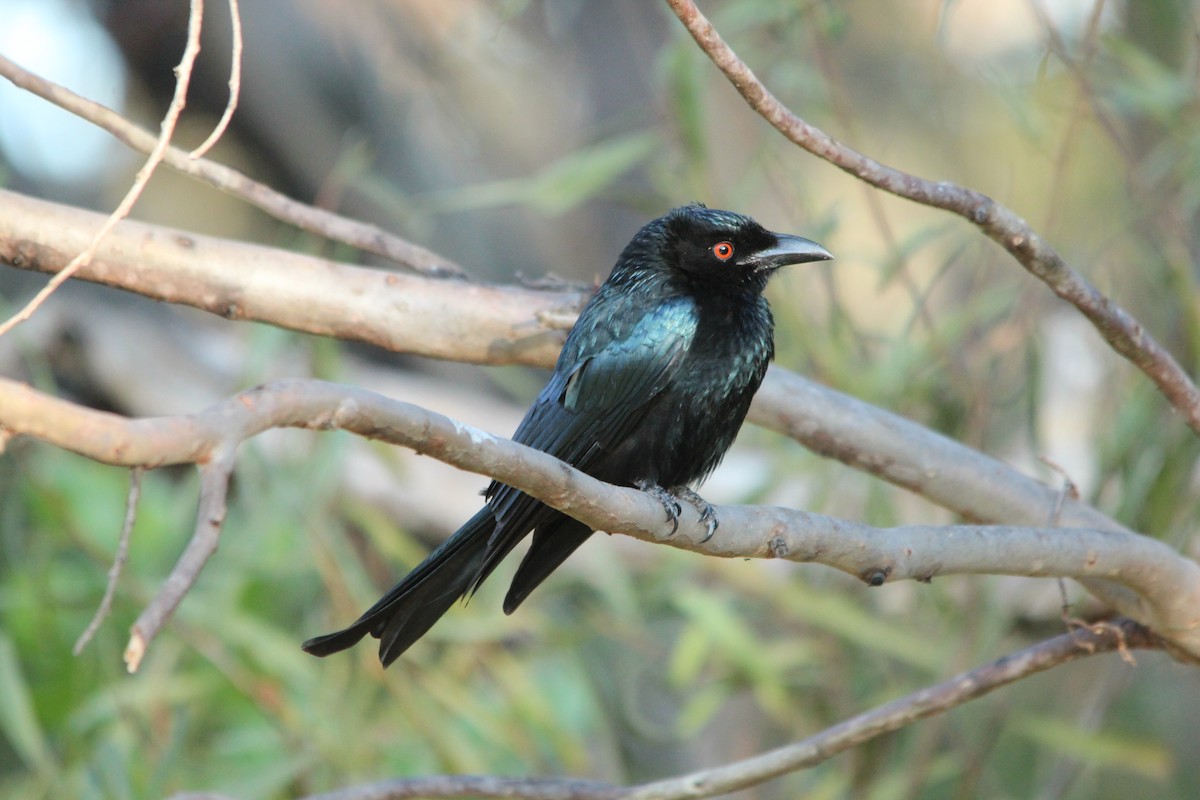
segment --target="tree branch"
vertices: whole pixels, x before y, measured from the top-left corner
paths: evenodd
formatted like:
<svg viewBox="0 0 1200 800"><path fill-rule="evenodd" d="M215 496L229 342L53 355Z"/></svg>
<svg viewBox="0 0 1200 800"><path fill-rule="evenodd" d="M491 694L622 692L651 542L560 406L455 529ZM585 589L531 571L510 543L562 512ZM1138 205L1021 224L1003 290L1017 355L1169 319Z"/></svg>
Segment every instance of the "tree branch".
<svg viewBox="0 0 1200 800"><path fill-rule="evenodd" d="M62 284L91 261L102 241L119 221L127 217L145 188L168 148L178 120L185 106L193 67L200 50L200 36L203 17L203 0L191 0L185 48L179 64L175 69L176 83L172 99L161 123L159 136L152 138L147 159L137 173L132 184L118 205L93 234L85 247L79 249L68 264L55 274L48 284L44 287L18 312L0 325L0 337L21 322L28 320L40 305Z"/></svg>
<svg viewBox="0 0 1200 800"><path fill-rule="evenodd" d="M415 272L436 276L464 276L463 269L453 262L373 225L350 219L291 199L276 190L224 165L193 156L180 148L168 147L163 155L163 163L181 172L248 202L274 217L299 228L386 258ZM149 154L155 146L156 136L125 119L111 109L82 97L59 85L26 70L0 54L0 75L14 84L102 128L134 150Z"/></svg>
<svg viewBox="0 0 1200 800"><path fill-rule="evenodd" d="M714 796L750 786L787 773L816 765L849 748L984 695L996 689L1058 665L1101 652L1160 646L1153 634L1126 619L1062 635L959 675L935 686L915 692L846 720L807 739L738 762L676 778L635 787L626 797L630 800L677 800Z"/></svg>
<svg viewBox="0 0 1200 800"><path fill-rule="evenodd" d="M132 626L130 640L123 655L129 673L136 672L149 645L162 629L179 604L194 585L202 569L216 551L227 509L226 501L229 482L235 462L233 456L237 442L231 441L216 446L217 456L200 465L201 483L194 533L179 559L153 599L142 612Z"/></svg>
<svg viewBox="0 0 1200 800"><path fill-rule="evenodd" d="M0 426L106 463L148 467L174 463L231 464L231 454L242 441L272 427L339 429L402 446L460 468L488 476L518 488L594 528L714 556L772 558L821 563L858 577L873 586L900 579L926 579L949 574L997 574L1105 579L1140 597L1134 608L1143 622L1183 651L1200 658L1200 566L1159 541L1127 532L1014 526L911 526L883 529L811 513L775 507L735 506L719 507L720 534L705 542L707 527L685 503L677 534L665 521L660 504L644 492L603 483L538 450L497 437L425 409L358 388L310 380L282 381L251 389L195 415L132 420L66 403L17 382L0 379ZM223 492L205 484L196 534L164 590L151 606L157 614L169 613L214 549L223 510ZM131 666L141 657L134 642L157 630L163 620L146 610L147 631L134 630Z"/></svg>
<svg viewBox="0 0 1200 800"><path fill-rule="evenodd" d="M434 279L358 267L294 253L125 220L106 238L92 261L78 272L79 278L135 292L157 300L196 307L229 319L261 321L295 330L370 343L391 350L439 358L496 364L552 364L583 299L579 293L541 291ZM0 190L0 260L20 269L57 273L103 217L97 214Z"/></svg>
<svg viewBox="0 0 1200 800"><path fill-rule="evenodd" d="M369 343L395 351L470 363L551 366L585 296L580 293L454 283L394 274L128 220L114 230L95 259L78 277L169 302L192 306L227 318L255 320L298 331ZM893 414L774 366L751 405L750 421L794 438L815 452L904 487L972 520L1037 525L1046 521L1059 492L1001 462ZM22 269L52 272L61 269L69 252L101 216L89 212L0 190L0 260ZM1062 523L1067 526L1128 530L1094 509L1072 500L1063 507Z"/></svg>
<svg viewBox="0 0 1200 800"><path fill-rule="evenodd" d="M130 472L130 488L127 496L126 513L113 563L108 572L108 581L101 601L91 620L76 642L72 650L73 655L78 656L90 641L106 617L110 613L118 582L128 557L129 544L136 519L137 506L140 496L141 480L145 469L141 467L134 467Z"/></svg>
<svg viewBox="0 0 1200 800"><path fill-rule="evenodd" d="M831 164L877 188L924 205L949 211L966 219L1010 253L1025 269L1048 285L1055 294L1075 306L1093 324L1110 346L1144 372L1194 431L1200 434L1200 390L1176 360L1130 313L1102 293L1074 269L1016 213L982 193L947 181L933 182L884 165L839 142L820 129L809 124L783 105L762 83L724 40L691 0L665 0L700 47L729 80L750 106L790 141Z"/></svg>
<svg viewBox="0 0 1200 800"><path fill-rule="evenodd" d="M903 487L971 520L1041 527L1056 509L1060 526L1132 533L1132 531L1077 499L1063 499L1060 492L1004 463L906 419L773 366L755 398L748 417L751 421L795 439L815 452ZM1093 578L1080 578L1080 582L1103 602L1133 618L1144 619L1151 615L1137 596L1115 584Z"/></svg>
<svg viewBox="0 0 1200 800"><path fill-rule="evenodd" d="M200 159L221 139L228 127L237 108L240 96L243 46L243 37L240 12L238 6L238 0L227 0L230 14L231 34L230 78L228 82L229 94L226 106L218 122L205 140L188 154L191 159Z"/></svg>
<svg viewBox="0 0 1200 800"><path fill-rule="evenodd" d="M80 277L239 319L254 319L301 331L342 337L419 355L477 362L551 365L583 296L576 293L551 293L511 287L489 287L387 273L139 223L124 222L111 233L97 257ZM1043 526L1060 493L998 461L907 420L778 368L771 369L751 408L750 420L796 439L814 451L918 493L951 510L978 521ZM54 272L67 261L58 243L73 244L99 215L0 191L0 258L22 268ZM1152 620L1156 615L1139 596L1116 583L1083 576L1083 585L1108 605L1138 620ZM1062 526L1130 533L1127 529L1085 504L1069 499L1061 511Z"/></svg>
<svg viewBox="0 0 1200 800"><path fill-rule="evenodd" d="M1065 634L965 672L942 683L914 692L851 718L803 740L743 760L663 780L627 787L565 779L507 778L488 776L427 776L395 779L309 796L303 800L405 800L409 798L451 798L458 797L523 798L527 800L690 800L721 795L822 763L845 750L957 706L1039 672L1089 656L1116 651L1126 656L1131 649L1162 647L1162 643L1153 633L1129 620L1121 619ZM228 800L225 796L187 793L174 796L171 800Z"/></svg>

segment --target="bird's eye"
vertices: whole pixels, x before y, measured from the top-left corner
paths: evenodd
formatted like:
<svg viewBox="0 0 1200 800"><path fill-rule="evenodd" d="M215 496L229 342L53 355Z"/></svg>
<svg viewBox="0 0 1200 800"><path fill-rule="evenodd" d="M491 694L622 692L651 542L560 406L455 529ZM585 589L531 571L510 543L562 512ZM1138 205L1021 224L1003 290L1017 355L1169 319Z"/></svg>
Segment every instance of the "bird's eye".
<svg viewBox="0 0 1200 800"><path fill-rule="evenodd" d="M724 241L716 244L711 248L711 252L721 261L727 261L733 256L734 248L730 242Z"/></svg>

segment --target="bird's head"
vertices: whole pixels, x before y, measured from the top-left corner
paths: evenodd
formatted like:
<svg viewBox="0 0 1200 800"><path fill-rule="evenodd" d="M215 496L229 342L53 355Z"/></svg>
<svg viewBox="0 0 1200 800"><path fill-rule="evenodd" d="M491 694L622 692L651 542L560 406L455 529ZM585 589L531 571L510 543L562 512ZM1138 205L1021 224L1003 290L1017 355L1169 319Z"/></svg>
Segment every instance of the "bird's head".
<svg viewBox="0 0 1200 800"><path fill-rule="evenodd" d="M762 287L771 273L782 266L832 259L832 255L820 245L802 237L769 231L750 217L732 212L708 208L698 203L674 209L646 225L631 242L626 253L634 257L628 261L645 265L658 259L658 265L677 272L691 280L713 285Z"/></svg>

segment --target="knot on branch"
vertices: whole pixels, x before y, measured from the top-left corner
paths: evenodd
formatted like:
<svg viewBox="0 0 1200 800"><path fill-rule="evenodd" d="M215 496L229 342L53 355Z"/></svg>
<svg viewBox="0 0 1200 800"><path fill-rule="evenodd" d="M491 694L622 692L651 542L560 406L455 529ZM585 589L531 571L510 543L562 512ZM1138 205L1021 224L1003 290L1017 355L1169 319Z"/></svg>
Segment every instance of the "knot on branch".
<svg viewBox="0 0 1200 800"><path fill-rule="evenodd" d="M994 203L991 199L985 197L978 203L972 211L970 217L975 224L982 226L986 224L989 220Z"/></svg>
<svg viewBox="0 0 1200 800"><path fill-rule="evenodd" d="M877 587L883 585L892 572L892 568L890 567L878 567L867 570L861 577L870 587Z"/></svg>

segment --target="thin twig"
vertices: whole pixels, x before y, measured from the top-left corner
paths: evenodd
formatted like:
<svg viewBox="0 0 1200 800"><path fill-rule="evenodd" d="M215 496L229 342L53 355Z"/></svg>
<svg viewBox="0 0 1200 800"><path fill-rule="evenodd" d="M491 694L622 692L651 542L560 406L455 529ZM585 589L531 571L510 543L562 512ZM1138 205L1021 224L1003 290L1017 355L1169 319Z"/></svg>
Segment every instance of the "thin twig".
<svg viewBox="0 0 1200 800"><path fill-rule="evenodd" d="M1065 469L1050 457L1043 455L1038 459L1063 479L1063 486L1055 500L1055 504L1049 516L1048 524L1052 529L1060 526L1062 513L1068 498L1078 501L1080 497L1077 486ZM1070 605L1065 581L1061 578L1057 579L1061 602L1061 612L1064 622L1070 625Z"/></svg>
<svg viewBox="0 0 1200 800"><path fill-rule="evenodd" d="M1078 79L1066 126L1053 163L1052 174L1048 183L1050 194L1046 203L1047 212L1043 224L1048 235L1052 235L1056 229L1060 211L1070 206L1063 198L1068 184L1067 177L1073 158L1079 150L1079 140L1084 129L1085 111L1095 107L1091 82ZM1105 0L1095 0L1080 40L1082 49L1082 62L1074 67L1067 65L1077 75L1091 75L1105 9ZM1054 21L1040 2L1033 2L1028 5L1046 32L1052 47L1066 63L1073 61Z"/></svg>
<svg viewBox="0 0 1200 800"><path fill-rule="evenodd" d="M200 50L200 32L203 14L203 0L191 0L186 46L180 63L175 69L176 79L175 93L160 126L160 133L149 152L149 156L136 175L133 183L118 206L92 238L91 243L60 271L16 314L0 325L0 337L19 324L29 319L48 297L62 284L93 258L100 244L118 222L128 216L164 155L186 102L187 91L195 60Z"/></svg>
<svg viewBox="0 0 1200 800"><path fill-rule="evenodd" d="M1089 656L1129 648L1162 649L1162 643L1152 632L1126 618L1087 632L1085 642L1064 634L958 675L942 683L912 693L858 715L800 741L743 760L666 779L628 787L566 779L518 778L450 775L401 778L309 796L302 800L407 800L411 798L452 798L465 796L535 800L693 800L725 794L822 763L845 750L934 715L942 713L1024 678ZM181 794L171 800L213 800L220 796Z"/></svg>
<svg viewBox="0 0 1200 800"><path fill-rule="evenodd" d="M414 798L443 798L466 797L493 798L518 798L522 800L619 800L630 796L630 789L603 782L564 778L525 778L519 777L442 775L388 780L362 786L345 788L310 796L302 800L410 800Z"/></svg>
<svg viewBox="0 0 1200 800"><path fill-rule="evenodd" d="M1200 433L1200 390L1181 366L1134 317L1069 266L1059 254L1016 213L986 195L950 182L932 182L880 163L839 142L797 116L772 94L721 37L692 0L665 0L701 48L732 83L749 105L790 141L852 175L889 193L962 216L1007 250L1023 266L1086 316L1115 351L1129 360L1146 374L1195 432Z"/></svg>
<svg viewBox="0 0 1200 800"><path fill-rule="evenodd" d="M465 277L463 269L450 260L377 227L301 203L229 167L204 159L194 159L183 149L168 147L162 162L179 171L252 204L275 218L302 229L386 258L415 272L437 277ZM155 136L130 122L111 109L82 97L59 85L24 69L0 54L0 75L18 86L105 130L134 150L150 153L155 145Z"/></svg>
<svg viewBox="0 0 1200 800"><path fill-rule="evenodd" d="M1063 486L1057 498L1048 523L1051 528L1059 528L1062 513L1068 499L1077 501L1080 497L1077 485L1064 468L1048 456L1042 455L1038 460L1060 475L1063 481ZM1061 600L1061 618L1069 635L1074 635L1081 630L1095 632L1108 623L1102 621L1094 624L1071 615L1068 594L1065 579L1056 578ZM1120 651L1123 659L1133 667L1134 661L1127 649L1122 647ZM1081 646L1089 646L1081 641Z"/></svg>
<svg viewBox="0 0 1200 800"><path fill-rule="evenodd" d="M205 141L190 152L189 157L194 160L203 157L220 139L228 127L237 108L240 94L243 45L243 37L238 0L228 0L231 22L231 57L228 101L221 118Z"/></svg>
<svg viewBox="0 0 1200 800"><path fill-rule="evenodd" d="M909 295L914 309L913 321L919 320L930 333L934 349L945 350L935 335L937 329L921 286L912 271L909 255L900 245L880 195L864 182L861 186L868 212L886 249L895 260L895 266L887 273L896 275ZM820 37L815 37L817 65L830 88L828 95L832 112L839 125L853 138L858 138L855 134L855 118L849 107L848 94L836 61L830 57L824 42Z"/></svg>
<svg viewBox="0 0 1200 800"><path fill-rule="evenodd" d="M915 692L844 721L816 735L787 746L736 763L638 787L626 797L630 800L670 800L706 797L730 792L791 772L816 765L849 748L984 695L996 689L1050 668L1088 656L1130 645L1147 648L1161 648L1156 636L1130 620L1122 620L1114 628L1090 632L1086 648L1070 635L1062 635L961 674L935 686Z"/></svg>
<svg viewBox="0 0 1200 800"><path fill-rule="evenodd" d="M216 550L227 509L226 500L230 476L234 465L233 448L219 448L220 455L200 465L201 484L195 529L191 540L156 595L139 616L132 627L130 639L124 654L127 670L131 673L136 672L149 645L161 630L183 598L195 583L201 570Z"/></svg>
<svg viewBox="0 0 1200 800"><path fill-rule="evenodd" d="M102 599L93 617L73 647L73 655L78 656L90 641L104 620L110 612L117 585L127 559L131 534L136 518L136 511L140 493L141 482L145 469L141 466L136 466L130 469L130 486L127 498L126 512L113 563L107 574L108 580Z"/></svg>

